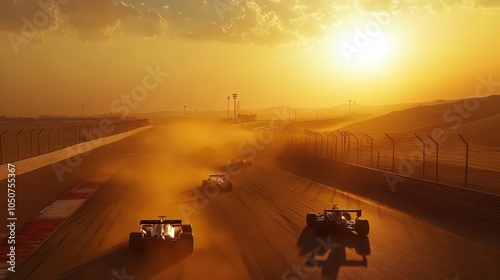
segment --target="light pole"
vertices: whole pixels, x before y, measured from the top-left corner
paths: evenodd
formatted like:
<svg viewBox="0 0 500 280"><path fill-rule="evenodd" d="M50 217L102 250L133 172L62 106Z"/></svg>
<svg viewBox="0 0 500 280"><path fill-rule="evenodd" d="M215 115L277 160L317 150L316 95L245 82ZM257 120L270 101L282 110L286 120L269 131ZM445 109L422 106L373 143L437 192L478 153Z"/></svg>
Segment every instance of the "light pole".
<svg viewBox="0 0 500 280"><path fill-rule="evenodd" d="M236 104L237 94L233 94L234 104L234 119L236 122Z"/></svg>
<svg viewBox="0 0 500 280"><path fill-rule="evenodd" d="M84 105L83 104L81 105L82 111L81 110L82 118L83 120L84 116Z"/></svg>
<svg viewBox="0 0 500 280"><path fill-rule="evenodd" d="M227 96L227 101L228 115L228 122L230 118L230 96Z"/></svg>
<svg viewBox="0 0 500 280"><path fill-rule="evenodd" d="M184 105L184 118L186 118L186 105Z"/></svg>

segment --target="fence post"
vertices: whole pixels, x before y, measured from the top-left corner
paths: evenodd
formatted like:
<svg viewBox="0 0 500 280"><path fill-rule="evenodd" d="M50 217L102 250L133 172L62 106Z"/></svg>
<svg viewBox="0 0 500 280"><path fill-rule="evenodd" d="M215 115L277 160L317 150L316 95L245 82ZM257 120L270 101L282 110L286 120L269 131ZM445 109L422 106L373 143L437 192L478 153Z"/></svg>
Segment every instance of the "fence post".
<svg viewBox="0 0 500 280"><path fill-rule="evenodd" d="M34 130L34 128L33 128L30 133L30 155L32 158L33 154L33 147L32 138L32 134Z"/></svg>
<svg viewBox="0 0 500 280"><path fill-rule="evenodd" d="M40 136L41 132L45 129L43 127L37 134L37 152L39 156L40 154Z"/></svg>
<svg viewBox="0 0 500 280"><path fill-rule="evenodd" d="M69 127L65 126L62 131L62 148L65 148L66 146L66 132L68 128Z"/></svg>
<svg viewBox="0 0 500 280"><path fill-rule="evenodd" d="M90 130L91 124L87 124L89 123L85 124L82 128L82 138L84 142L88 142L90 137L89 138L90 132Z"/></svg>
<svg viewBox="0 0 500 280"><path fill-rule="evenodd" d="M77 137L77 130L79 126L77 125L75 125L74 130L74 144L75 144L79 143Z"/></svg>
<svg viewBox="0 0 500 280"><path fill-rule="evenodd" d="M423 156L422 173L422 178L425 179L425 150L426 146L425 148L425 143L415 132L414 134L422 144L423 146L422 156Z"/></svg>
<svg viewBox="0 0 500 280"><path fill-rule="evenodd" d="M307 152L308 140L307 132L305 130L301 130L301 136L303 139L302 153L303 152Z"/></svg>
<svg viewBox="0 0 500 280"><path fill-rule="evenodd" d="M79 125L77 126L78 132L75 131L75 133L77 136L77 143L81 143L83 142L82 139L82 131L84 127L84 125Z"/></svg>
<svg viewBox="0 0 500 280"><path fill-rule="evenodd" d="M327 132L325 132L327 131L323 132L326 136L326 157L328 157L329 149L329 137Z"/></svg>
<svg viewBox="0 0 500 280"><path fill-rule="evenodd" d="M312 131L311 132L312 136L313 134L314 140L314 155L317 155L317 136L316 132Z"/></svg>
<svg viewBox="0 0 500 280"><path fill-rule="evenodd" d="M50 142L51 132L53 129L53 128L52 126L48 132L48 148L47 152L48 152L52 151L50 149Z"/></svg>
<svg viewBox="0 0 500 280"><path fill-rule="evenodd" d="M2 143L1 139L3 135L8 131L6 130L0 134L0 164L3 163L3 156Z"/></svg>
<svg viewBox="0 0 500 280"><path fill-rule="evenodd" d="M392 171L394 174L395 168L395 143L394 139L390 137L387 133L384 134L391 140L393 145L392 150Z"/></svg>
<svg viewBox="0 0 500 280"><path fill-rule="evenodd" d="M436 168L435 181L438 182L438 167L439 151L439 146L438 142L436 142L429 134L428 136L436 145Z"/></svg>
<svg viewBox="0 0 500 280"><path fill-rule="evenodd" d="M278 137L278 145L281 145L285 147L283 148L289 149L291 148L290 133L290 131L284 131L280 133L277 133ZM283 138L282 135L285 134L284 141L281 139Z"/></svg>
<svg viewBox="0 0 500 280"><path fill-rule="evenodd" d="M302 151L303 149L302 132L303 131L297 130L298 141L297 142L297 149L295 150L299 151Z"/></svg>
<svg viewBox="0 0 500 280"><path fill-rule="evenodd" d="M65 147L69 146L69 132L70 126L66 126L63 130L63 147Z"/></svg>
<svg viewBox="0 0 500 280"><path fill-rule="evenodd" d="M68 134L69 138L68 146L71 146L73 142L72 139L73 134L72 132L75 127L76 126L70 126L68 130Z"/></svg>
<svg viewBox="0 0 500 280"><path fill-rule="evenodd" d="M62 129L62 148L65 148L66 146L66 144L67 136L66 136L68 128L70 127L66 126Z"/></svg>
<svg viewBox="0 0 500 280"><path fill-rule="evenodd" d="M363 155L363 148L362 150L363 146L363 139L366 137L364 133L360 133L362 134L362 137L360 139L360 144L359 149L360 147L360 153L362 157Z"/></svg>
<svg viewBox="0 0 500 280"><path fill-rule="evenodd" d="M60 139L59 141L60 136L60 132L63 127L61 127L58 129L57 136L57 149L61 148L60 147Z"/></svg>
<svg viewBox="0 0 500 280"><path fill-rule="evenodd" d="M345 143L344 143L346 147L345 146L346 154L346 162L349 162L350 148L351 143L350 136L347 131L344 131L345 139L346 139Z"/></svg>
<svg viewBox="0 0 500 280"><path fill-rule="evenodd" d="M331 131L329 132L331 136L335 138L335 143L334 152L335 150L334 155L332 152L332 157L334 156L335 159L337 159L337 150L338 142L337 137L334 133L334 132Z"/></svg>
<svg viewBox="0 0 500 280"><path fill-rule="evenodd" d="M17 152L17 160L20 160L20 149L19 140L19 136L23 130L22 128L17 134L16 136Z"/></svg>
<svg viewBox="0 0 500 280"><path fill-rule="evenodd" d="M465 168L465 172L464 187L468 187L468 166L469 150L469 146L467 141L463 138L461 134L458 134L458 135L465 144L466 146L466 153Z"/></svg>
<svg viewBox="0 0 500 280"><path fill-rule="evenodd" d="M293 150L297 150L297 135L298 131L294 129L292 131L292 148Z"/></svg>
<svg viewBox="0 0 500 280"><path fill-rule="evenodd" d="M342 160L344 159L344 150L343 152L344 146L344 140L345 140L343 135L341 131L337 130L338 135L339 133L340 141L339 145L340 157L339 155L341 161Z"/></svg>
<svg viewBox="0 0 500 280"><path fill-rule="evenodd" d="M312 142L313 142L312 138L312 134L309 132L311 131L305 130L306 134L307 132L308 138L307 136L308 142L308 143L307 153L312 153Z"/></svg>
<svg viewBox="0 0 500 280"><path fill-rule="evenodd" d="M66 146L68 147L71 146L72 140L71 142L72 135L71 131L73 128L73 126L69 126L67 130L66 129L68 136L68 141Z"/></svg>
<svg viewBox="0 0 500 280"><path fill-rule="evenodd" d="M347 160L346 159L345 150L345 136L343 132L339 130L337 130L337 131L341 137L342 154L341 156L343 161Z"/></svg>
<svg viewBox="0 0 500 280"><path fill-rule="evenodd" d="M302 132L299 130L297 130L298 138L299 136L298 143L298 149L296 150L301 151L302 151L303 147L302 138Z"/></svg>
<svg viewBox="0 0 500 280"><path fill-rule="evenodd" d="M320 138L320 156L322 156L323 144L323 137L321 133L320 132L316 132L317 134Z"/></svg>
<svg viewBox="0 0 500 280"><path fill-rule="evenodd" d="M351 135L356 139L356 153L357 159L356 161L358 165L359 163L359 140L353 133L349 132L347 132Z"/></svg>
<svg viewBox="0 0 500 280"><path fill-rule="evenodd" d="M372 137L367 134L365 134L368 139L370 139L370 165L373 166L373 141Z"/></svg>

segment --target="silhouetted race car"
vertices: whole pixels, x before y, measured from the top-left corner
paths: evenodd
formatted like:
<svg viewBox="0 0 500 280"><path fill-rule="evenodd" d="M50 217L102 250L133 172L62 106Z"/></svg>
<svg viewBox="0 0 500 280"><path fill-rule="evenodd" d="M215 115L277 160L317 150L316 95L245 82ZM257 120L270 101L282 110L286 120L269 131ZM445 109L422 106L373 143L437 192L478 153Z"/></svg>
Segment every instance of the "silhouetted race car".
<svg viewBox="0 0 500 280"><path fill-rule="evenodd" d="M231 160L231 166L234 168L245 168L250 167L252 166L252 162L251 160L247 158L242 156L239 156L234 159Z"/></svg>
<svg viewBox="0 0 500 280"><path fill-rule="evenodd" d="M222 192L231 191L233 186L233 184L231 180L226 177L228 176L221 174L213 174L209 176L207 180L202 180L202 188L214 188L218 189L218 191Z"/></svg>
<svg viewBox="0 0 500 280"><path fill-rule="evenodd" d="M189 224L182 224L182 220L166 220L164 216L159 216L159 220L140 220L139 227L140 232L132 232L129 236L129 250L133 253L139 253L143 251L148 247L154 247L156 248L164 246L170 247L175 246L185 253L191 253L194 248L194 239L192 231L192 226Z"/></svg>
<svg viewBox="0 0 500 280"><path fill-rule="evenodd" d="M363 236L368 235L369 231L369 223L366 219L361 219L362 210L358 209L339 209L337 204L333 204L332 209L326 210L322 213L308 213L306 216L306 223L308 227L313 227L317 228L318 234L326 234L334 230L338 230L355 231L358 235ZM352 221L350 213L356 213L357 215L356 220Z"/></svg>

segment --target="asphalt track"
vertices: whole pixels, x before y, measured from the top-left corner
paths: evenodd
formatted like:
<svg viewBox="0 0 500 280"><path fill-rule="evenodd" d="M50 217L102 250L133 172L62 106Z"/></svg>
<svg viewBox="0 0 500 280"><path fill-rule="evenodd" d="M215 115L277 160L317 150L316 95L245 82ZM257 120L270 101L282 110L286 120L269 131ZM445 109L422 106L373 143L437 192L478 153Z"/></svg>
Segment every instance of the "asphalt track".
<svg viewBox="0 0 500 280"><path fill-rule="evenodd" d="M232 177L234 188L230 193L209 194L209 198L201 199L194 194L205 191L199 188L201 180L222 165L235 148L216 162L202 160L172 141L167 125L157 127L108 146L97 149L86 158L68 181L60 184L51 181L52 171L48 168L19 176L19 189L23 183L25 189L18 194L19 210L24 220L35 214L46 203L87 176L94 175L107 166L118 164L122 166L101 189L54 233L9 279L128 279L354 279L500 279L500 252L452 235L424 221L370 200L335 190L335 185L325 186L302 178L274 167L267 161L255 161L253 166ZM186 257L168 251L139 257L128 254L128 234L136 230L139 219L152 218L162 214L174 218L188 218L193 227L195 238L195 251ZM370 221L371 231L367 239L351 234L332 235L318 238L315 231L305 228L305 213L320 211L335 201L342 207L363 209L363 216ZM36 186L36 180L57 186L59 190L45 191L41 185L32 194L25 188Z"/></svg>

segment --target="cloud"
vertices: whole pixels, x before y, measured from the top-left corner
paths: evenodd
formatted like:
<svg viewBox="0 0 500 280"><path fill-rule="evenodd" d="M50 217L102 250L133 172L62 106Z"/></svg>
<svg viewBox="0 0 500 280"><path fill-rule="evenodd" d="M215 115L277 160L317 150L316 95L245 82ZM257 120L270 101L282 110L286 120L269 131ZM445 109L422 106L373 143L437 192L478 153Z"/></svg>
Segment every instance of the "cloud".
<svg viewBox="0 0 500 280"><path fill-rule="evenodd" d="M12 32L16 34L23 34L25 38L33 39L33 33L41 37L42 31L53 30L59 27L66 30L68 26L78 33L85 41L102 41L110 39L112 31L119 30L132 35L143 36L153 36L162 34L166 26L166 21L156 10L142 7L143 11L121 1L110 0L0 0L0 32Z"/></svg>
<svg viewBox="0 0 500 280"><path fill-rule="evenodd" d="M419 1L411 0L358 0L361 8L367 12L384 12L396 10L405 13L411 13L420 10L430 12L442 12L452 8L466 9L475 8L500 8L500 1L496 0L417 0Z"/></svg>
<svg viewBox="0 0 500 280"><path fill-rule="evenodd" d="M204 40L245 44L272 45L286 44L306 39L321 39L325 34L324 29L337 23L348 14L378 12L396 12L401 15L419 12L443 12L451 8L468 8L494 9L500 7L500 2L495 0L349 0L314 0L199 0L195 1L167 0L159 1L123 0L0 0L0 31L20 32L26 28L26 20L31 22L44 12L47 21L36 30L40 32L57 28L62 24L65 29L68 25L86 41L104 41L110 39L113 34L124 34L149 37L165 34L170 37L194 40ZM42 8L40 3L62 3L54 7Z"/></svg>
<svg viewBox="0 0 500 280"><path fill-rule="evenodd" d="M120 22L132 18L140 18L142 15L140 11L132 6L124 3L111 0L71 0L65 5L61 7L62 12L67 16L69 24L77 30L84 40L91 41L101 41L107 39L110 33L113 29L117 28Z"/></svg>
<svg viewBox="0 0 500 280"><path fill-rule="evenodd" d="M57 12L54 7L46 6L40 6L38 0L26 0L22 1L8 0L2 0L0 3L0 32L13 32L19 34L23 32L30 32L28 33L38 32L50 29L56 25L57 19Z"/></svg>
<svg viewBox="0 0 500 280"><path fill-rule="evenodd" d="M208 23L208 27L197 30L192 30L186 33L188 38L210 40L225 42L262 45L271 46L291 43L306 38L320 38L324 36L323 27L332 24L337 20L332 11L331 1L318 1L313 5L302 4L300 0L264 1L240 1L240 4L225 10L223 17Z"/></svg>
<svg viewBox="0 0 500 280"><path fill-rule="evenodd" d="M153 9L149 9L146 11L142 12L142 16L139 18L129 18L123 21L121 25L122 30L128 34L141 36L150 37L158 36L163 34L167 27L167 21L161 16L159 12Z"/></svg>
<svg viewBox="0 0 500 280"><path fill-rule="evenodd" d="M489 8L500 8L500 1L496 0L477 0L476 2L478 6Z"/></svg>

